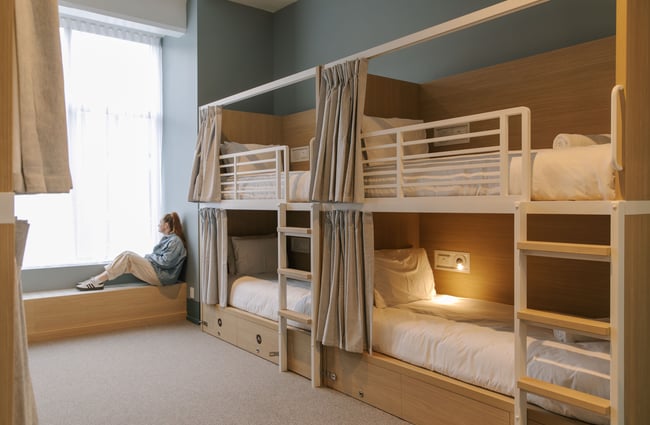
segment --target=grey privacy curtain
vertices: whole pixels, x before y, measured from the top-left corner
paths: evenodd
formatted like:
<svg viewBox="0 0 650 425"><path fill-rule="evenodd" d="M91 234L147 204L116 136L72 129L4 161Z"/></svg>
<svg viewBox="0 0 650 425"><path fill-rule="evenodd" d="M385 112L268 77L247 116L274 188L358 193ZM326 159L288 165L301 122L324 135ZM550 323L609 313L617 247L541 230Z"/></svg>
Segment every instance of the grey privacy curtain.
<svg viewBox="0 0 650 425"><path fill-rule="evenodd" d="M68 193L72 187L68 158L66 115L59 27L58 2L54 0L21 0L15 2L15 37L14 102L15 106L12 153L13 184L15 193Z"/></svg>
<svg viewBox="0 0 650 425"><path fill-rule="evenodd" d="M189 202L207 202L220 200L220 183L219 152L221 141L221 132L222 108L217 106L209 106L200 110L199 125L199 130L197 140L188 196Z"/></svg>
<svg viewBox="0 0 650 425"><path fill-rule="evenodd" d="M225 307L227 300L227 281L220 285L221 279L219 278L220 272L225 270L224 257L225 259L227 251L226 239L227 219L225 210L210 208L204 208L200 210L200 226L199 230L200 234L200 299L201 303L212 305L220 303Z"/></svg>
<svg viewBox="0 0 650 425"><path fill-rule="evenodd" d="M316 155L312 164L312 200L324 202L355 202L356 146L360 130L360 118L363 114L367 74L367 62L364 58L341 64L322 70L320 81L319 96L317 107L317 118L315 144Z"/></svg>
<svg viewBox="0 0 650 425"><path fill-rule="evenodd" d="M324 214L320 301L317 320L317 340L328 346L337 347L350 352L360 352L370 347L369 340L371 333L370 323L372 304L373 263L374 243L372 214L367 212L348 210L329 211Z"/></svg>

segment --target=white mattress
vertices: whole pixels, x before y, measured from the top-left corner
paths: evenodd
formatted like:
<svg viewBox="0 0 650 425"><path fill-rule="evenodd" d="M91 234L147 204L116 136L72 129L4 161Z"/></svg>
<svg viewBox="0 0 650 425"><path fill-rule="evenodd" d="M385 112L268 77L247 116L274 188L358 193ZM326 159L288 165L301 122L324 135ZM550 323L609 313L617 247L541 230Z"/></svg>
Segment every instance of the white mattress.
<svg viewBox="0 0 650 425"><path fill-rule="evenodd" d="M257 275L229 276L229 305L271 320L278 321L279 301L279 287L277 273L266 273ZM307 315L311 315L311 288L308 282L291 279L287 279L287 308ZM288 320L289 325L309 330L308 326Z"/></svg>
<svg viewBox="0 0 650 425"><path fill-rule="evenodd" d="M514 396L514 355L513 312L512 306L471 299L437 295L430 301L420 301L382 309L373 309L373 350L439 373L510 396ZM528 333L528 375L542 380L566 386L609 399L609 342L603 341L566 344L554 340L552 330L535 329ZM609 419L588 411L529 394L529 401L551 411L595 424L607 424Z"/></svg>
<svg viewBox="0 0 650 425"><path fill-rule="evenodd" d="M240 193L238 199L250 200L259 199L277 199L275 180L275 176L274 172L262 172L262 173L239 176L237 180ZM289 178L290 183L288 196L290 202L309 202L310 195L309 191L310 181L310 176L309 171L289 171ZM222 198L230 200L235 198L230 191L233 185L222 185ZM235 181L232 176L222 177L222 183L231 183ZM281 188L284 189L284 179L282 177Z"/></svg>
<svg viewBox="0 0 650 425"><path fill-rule="evenodd" d="M532 189L531 196L533 200L570 200L615 199L614 171L610 165L611 149L609 144L561 149L547 149L534 151L532 163ZM484 153L431 160L412 160L404 162L404 184L403 193L405 197L450 196L473 196L500 195L499 164L499 153ZM374 173L364 177L366 198L394 198L397 191L393 188L371 186L395 184L395 164L364 168L366 173ZM522 180L521 159L520 153L511 153L508 160L509 164L508 192L502 195L521 195Z"/></svg>

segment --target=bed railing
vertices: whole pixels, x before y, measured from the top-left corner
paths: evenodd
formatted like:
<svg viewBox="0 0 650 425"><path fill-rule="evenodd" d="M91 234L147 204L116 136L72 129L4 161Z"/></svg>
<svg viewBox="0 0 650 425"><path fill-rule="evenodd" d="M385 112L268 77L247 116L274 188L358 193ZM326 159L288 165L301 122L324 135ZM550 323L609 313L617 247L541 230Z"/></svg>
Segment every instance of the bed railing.
<svg viewBox="0 0 650 425"><path fill-rule="evenodd" d="M266 148L230 154L220 155L219 162L221 181L221 197L225 200L240 200L273 199L286 201L288 197L288 183L289 161L287 146L271 146Z"/></svg>
<svg viewBox="0 0 650 425"><path fill-rule="evenodd" d="M428 196L490 195L509 196L510 162L515 150L525 158L530 158L530 110L524 106L496 111L364 133L361 136L362 171L365 198L406 198ZM521 199L530 199L530 161L522 160L521 165ZM509 140L509 126L511 116L521 125L520 145L513 149Z"/></svg>

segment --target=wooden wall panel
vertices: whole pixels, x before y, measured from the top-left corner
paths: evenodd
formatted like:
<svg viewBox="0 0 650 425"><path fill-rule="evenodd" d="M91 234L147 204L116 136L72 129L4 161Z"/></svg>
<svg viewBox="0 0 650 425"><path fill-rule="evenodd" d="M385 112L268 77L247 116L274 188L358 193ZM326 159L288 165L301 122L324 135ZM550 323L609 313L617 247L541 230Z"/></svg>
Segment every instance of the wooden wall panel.
<svg viewBox="0 0 650 425"><path fill-rule="evenodd" d="M228 234L231 236L235 235L240 236L276 233L277 225L277 213L273 211L243 210L229 210L227 215L228 223Z"/></svg>
<svg viewBox="0 0 650 425"><path fill-rule="evenodd" d="M466 297L470 297L511 304L513 303L514 261L513 255L514 243L514 217L509 214L422 214L420 218L420 244L427 250L432 269L434 265L434 250L450 250L470 253L470 273L462 273L433 269L437 293Z"/></svg>
<svg viewBox="0 0 650 425"><path fill-rule="evenodd" d="M277 116L257 113L244 112L224 109L222 120L222 136L224 141L232 141L240 143L271 144L282 144L282 124L281 117Z"/></svg>
<svg viewBox="0 0 650 425"><path fill-rule="evenodd" d="M15 225L11 223L0 224L0 423L9 424L13 422L14 408L13 404L14 378L14 318L15 274L14 250L15 242ZM13 52L14 12L14 0L3 2L0 11L0 187L0 192L13 192L12 175L12 85L14 57Z"/></svg>
<svg viewBox="0 0 650 425"><path fill-rule="evenodd" d="M365 115L383 117L388 118L395 117L417 119L422 119L419 102L420 86L417 84L375 75L368 75L367 82L366 98L364 111Z"/></svg>
<svg viewBox="0 0 650 425"><path fill-rule="evenodd" d="M374 233L374 237L375 249L391 249L415 247L420 247L419 234L419 213L373 213Z"/></svg>
<svg viewBox="0 0 650 425"><path fill-rule="evenodd" d="M588 134L609 133L610 91L614 84L615 62L614 37L610 37L469 72L430 82L422 85L420 111L424 120L436 120L516 106L528 106L532 112L532 141L535 148L550 147L557 133L579 133ZM512 128L511 135L517 129Z"/></svg>
<svg viewBox="0 0 650 425"><path fill-rule="evenodd" d="M283 143L287 145L291 148L309 146L310 140L315 137L316 121L316 110L313 109L288 115L282 117L282 125ZM290 164L290 170L309 170L309 161L294 162Z"/></svg>

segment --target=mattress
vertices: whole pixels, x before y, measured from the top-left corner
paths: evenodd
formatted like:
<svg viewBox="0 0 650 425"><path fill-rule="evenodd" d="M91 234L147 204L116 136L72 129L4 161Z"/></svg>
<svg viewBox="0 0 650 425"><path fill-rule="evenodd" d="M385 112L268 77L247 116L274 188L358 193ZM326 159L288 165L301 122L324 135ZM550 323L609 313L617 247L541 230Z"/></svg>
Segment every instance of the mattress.
<svg viewBox="0 0 650 425"><path fill-rule="evenodd" d="M279 300L279 290L278 277L276 273L266 273L255 275L229 276L229 305L248 312L274 321L278 321ZM311 315L311 283L287 278L287 308L304 314ZM292 321L288 321L289 325L309 330L309 326Z"/></svg>
<svg viewBox="0 0 650 425"><path fill-rule="evenodd" d="M237 180L239 195L236 199L234 195L234 179L231 175L222 177L222 199L230 200L235 199L251 200L260 199L277 199L276 187L275 172L270 171L253 174L238 176ZM310 194L310 176L309 171L289 171L289 187L288 200L292 202L309 202ZM284 190L284 174L282 174L281 189Z"/></svg>
<svg viewBox="0 0 650 425"><path fill-rule="evenodd" d="M437 295L430 301L419 301L387 308L373 310L373 350L421 367L509 396L514 396L515 383L514 366L513 306L471 299ZM608 341L595 341L566 344L554 339L552 330L529 328L528 345L528 376L569 387L604 398L609 399L609 368L610 358ZM579 408L529 394L528 401L555 413L596 424L606 424L610 422L607 418Z"/></svg>
<svg viewBox="0 0 650 425"><path fill-rule="evenodd" d="M406 160L403 165L403 197L520 195L523 180L521 156L520 152L511 152L508 157L508 174L506 193L501 193L500 184L500 156L498 152L485 153L432 159ZM615 173L611 165L611 148L608 144L560 149L544 149L533 152L531 161L532 171L532 182L531 199L536 200L607 200L615 198ZM367 166L364 170L365 198L396 198L396 185L395 165L387 165Z"/></svg>

